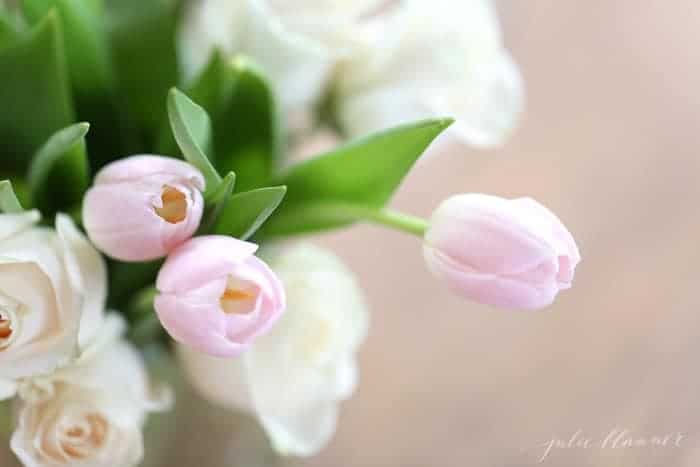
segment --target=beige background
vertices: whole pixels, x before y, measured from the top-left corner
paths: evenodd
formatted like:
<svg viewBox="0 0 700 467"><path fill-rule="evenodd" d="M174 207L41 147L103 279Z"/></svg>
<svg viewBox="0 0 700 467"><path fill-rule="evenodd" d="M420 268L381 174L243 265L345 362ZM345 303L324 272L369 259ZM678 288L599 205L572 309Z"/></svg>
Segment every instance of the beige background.
<svg viewBox="0 0 700 467"><path fill-rule="evenodd" d="M505 148L486 152L454 149L424 161L411 175L394 202L395 207L426 216L450 192L477 191L509 196L531 195L557 212L576 236L584 256L573 287L546 312L504 312L454 299L424 271L418 240L366 225L320 238L323 244L334 246L358 274L372 304L372 332L361 356L362 380L356 397L344 404L337 437L319 457L299 463L311 467L399 466L482 467L525 467L538 465L577 467L700 467L700 295L700 216L697 208L700 198L700 2L693 0L502 0L503 21L508 43L524 73L529 103L520 129ZM221 411L187 407L201 419L178 418L179 441L169 449L165 466L205 466L203 452L212 453L220 467L271 465L272 460L251 459L250 447L264 439L258 430L232 441L225 435L237 422L229 417L208 418ZM600 449L601 439L616 428L629 430L635 439L683 432L680 447ZM556 449L539 465L546 443L554 437L567 440L581 429L580 438L590 438L591 448ZM0 452L0 466L10 463Z"/></svg>
<svg viewBox="0 0 700 467"><path fill-rule="evenodd" d="M557 212L578 239L583 257L574 285L548 311L535 313L504 312L464 302L450 296L424 270L417 240L368 226L324 238L323 243L333 245L357 272L374 308L371 336L361 356L362 380L357 396L344 406L338 434L329 448L308 466L414 466L469 467L538 465L542 444L554 437L569 439L579 428L595 444L615 427L630 430L636 438L683 431L687 435L680 448L572 449L554 451L542 465L563 466L700 466L700 270L700 52L700 2L693 0L541 0L501 2L506 37L527 82L528 107L520 129L505 148L487 152L456 150L428 160L409 177L393 205L425 216L448 193L470 191L536 198Z"/></svg>

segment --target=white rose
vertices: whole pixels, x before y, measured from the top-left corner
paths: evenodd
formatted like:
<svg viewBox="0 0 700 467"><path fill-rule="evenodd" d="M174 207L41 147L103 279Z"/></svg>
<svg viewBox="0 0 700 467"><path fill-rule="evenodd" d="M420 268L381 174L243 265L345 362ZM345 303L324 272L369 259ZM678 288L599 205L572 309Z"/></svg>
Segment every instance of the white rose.
<svg viewBox="0 0 700 467"><path fill-rule="evenodd" d="M345 54L355 39L354 27L363 16L385 0L203 0L192 3L185 20L182 32L180 49L186 74L192 78L207 61L213 49L217 47L229 54L242 54L250 57L267 72L281 101L282 108L289 112L303 110L315 102L325 89L327 80L338 59Z"/></svg>
<svg viewBox="0 0 700 467"><path fill-rule="evenodd" d="M450 132L471 145L485 147L502 143L514 127L523 108L523 84L517 67L503 46L497 15L490 0L399 0L394 7L375 17L365 35L364 47L358 47L351 60L345 61L337 75L338 110L341 126L352 136L358 136L402 123L426 118L451 116L457 119Z"/></svg>
<svg viewBox="0 0 700 467"><path fill-rule="evenodd" d="M62 368L50 376L24 381L17 407L17 425L11 440L11 448L26 467L129 467L137 465L143 458L142 428L148 411L164 409L171 401L168 391L153 391L149 382L144 364L138 351L120 337L125 323L116 315L111 315L105 321L100 333L91 343L75 364Z"/></svg>
<svg viewBox="0 0 700 467"><path fill-rule="evenodd" d="M335 430L339 402L353 394L357 379L356 354L367 333L368 315L362 295L351 273L334 255L312 245L301 245L269 255L266 259L285 285L288 303L287 311L269 334L258 339L247 353L235 359L218 359L179 346L179 354L192 384L207 399L224 407L246 411L259 419L277 451L283 454L306 456L315 454L328 442Z"/></svg>
<svg viewBox="0 0 700 467"><path fill-rule="evenodd" d="M34 226L40 217L37 211L15 214L0 214L0 399L12 396L17 388L17 382L25 378L49 373L76 357L81 347L93 337L103 319L103 312L106 295L106 270L102 257L79 232L67 216L57 215L56 230Z"/></svg>

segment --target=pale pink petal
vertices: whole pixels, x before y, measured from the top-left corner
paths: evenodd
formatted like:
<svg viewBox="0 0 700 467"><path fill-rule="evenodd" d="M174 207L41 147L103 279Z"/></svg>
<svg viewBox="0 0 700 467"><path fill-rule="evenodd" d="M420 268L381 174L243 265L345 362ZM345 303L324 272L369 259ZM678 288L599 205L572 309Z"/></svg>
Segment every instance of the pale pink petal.
<svg viewBox="0 0 700 467"><path fill-rule="evenodd" d="M95 184L106 184L132 181L155 175L163 175L176 178L185 181L190 181L198 190L203 191L205 187L205 183L204 178L201 172L187 162L173 158L153 155L136 155L113 162L104 167L95 177Z"/></svg>
<svg viewBox="0 0 700 467"><path fill-rule="evenodd" d="M546 258L556 254L546 241L524 227L520 218L512 212L507 200L483 195L474 195L470 194L453 197L442 203L432 216L431 226L426 236L426 242L457 262L466 264L476 270L485 270L495 274L513 274L530 268L540 263Z"/></svg>
<svg viewBox="0 0 700 467"><path fill-rule="evenodd" d="M156 286L161 292L182 291L198 288L210 281L226 276L236 265L255 253L258 246L252 243L241 241L227 236L200 236L190 240L174 250L168 257L158 276Z"/></svg>
<svg viewBox="0 0 700 467"><path fill-rule="evenodd" d="M473 271L463 270L457 265L434 250L426 247L424 253L433 273L440 279L452 290L463 297L480 303L508 309L519 309L526 310L544 308L552 303L559 289L554 281L542 284L533 284L519 278L515 278L484 274Z"/></svg>

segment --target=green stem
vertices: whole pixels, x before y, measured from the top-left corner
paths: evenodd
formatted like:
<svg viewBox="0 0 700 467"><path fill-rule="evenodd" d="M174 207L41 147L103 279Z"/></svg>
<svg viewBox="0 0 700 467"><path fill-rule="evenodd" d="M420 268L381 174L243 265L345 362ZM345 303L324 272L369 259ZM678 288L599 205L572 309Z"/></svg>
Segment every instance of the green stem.
<svg viewBox="0 0 700 467"><path fill-rule="evenodd" d="M363 220L418 236L423 237L428 227L428 222L422 218L402 213L388 209L379 209L350 205L344 205L336 207L342 215L359 220Z"/></svg>

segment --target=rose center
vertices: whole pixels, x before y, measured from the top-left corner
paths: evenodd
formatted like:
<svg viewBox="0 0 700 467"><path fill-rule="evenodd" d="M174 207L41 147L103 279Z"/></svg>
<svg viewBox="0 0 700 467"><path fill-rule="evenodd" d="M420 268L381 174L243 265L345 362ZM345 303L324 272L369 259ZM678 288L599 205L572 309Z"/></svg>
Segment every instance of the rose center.
<svg viewBox="0 0 700 467"><path fill-rule="evenodd" d="M11 316L7 313L0 311L0 351L1 351L8 347L12 341L15 333L15 325Z"/></svg>
<svg viewBox="0 0 700 467"><path fill-rule="evenodd" d="M259 291L256 285L245 281L229 278L227 284L227 286L220 298L220 305L224 314L247 314L253 312L256 307Z"/></svg>
<svg viewBox="0 0 700 467"><path fill-rule="evenodd" d="M101 447L106 439L108 428L108 423L102 415L96 414L88 414L82 422L69 427L64 432L60 442L61 449L70 457L76 459L83 459L89 456L91 452Z"/></svg>
<svg viewBox="0 0 700 467"><path fill-rule="evenodd" d="M185 219L187 214L187 200L185 194L173 187L166 185L163 189L161 195L162 207L155 207L155 212L163 219L167 222L173 224L179 223Z"/></svg>

